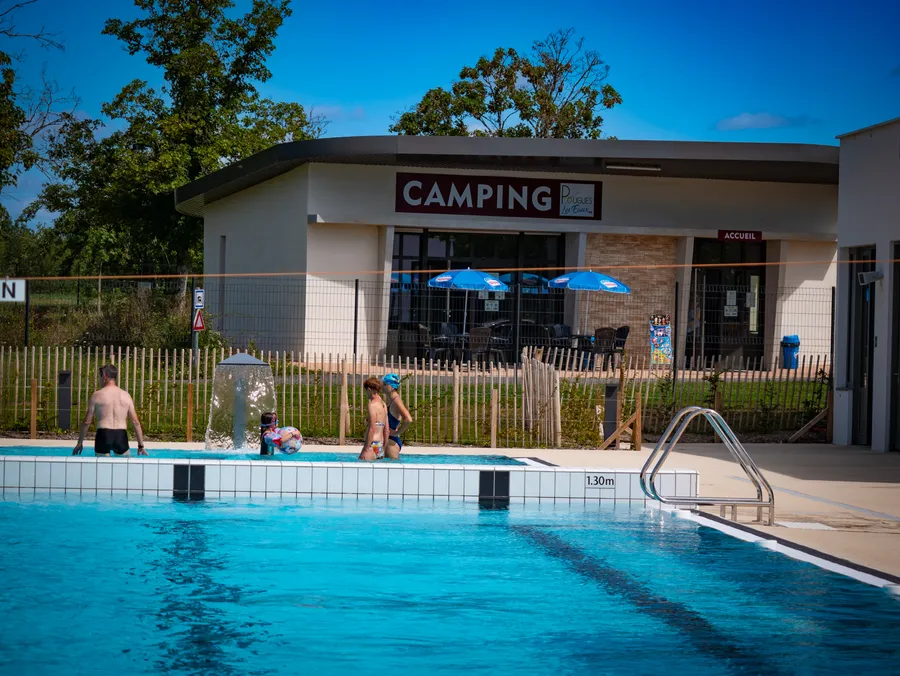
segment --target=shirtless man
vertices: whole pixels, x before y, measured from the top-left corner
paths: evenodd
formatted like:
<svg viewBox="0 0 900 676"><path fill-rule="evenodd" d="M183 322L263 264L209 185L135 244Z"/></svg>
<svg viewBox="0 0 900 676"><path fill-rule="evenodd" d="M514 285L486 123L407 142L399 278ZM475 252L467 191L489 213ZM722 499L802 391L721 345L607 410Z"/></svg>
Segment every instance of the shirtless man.
<svg viewBox="0 0 900 676"><path fill-rule="evenodd" d="M127 420L131 420L138 442L138 455L148 455L144 449L142 429L136 414L132 398L127 392L119 388L116 381L118 372L116 366L109 364L99 369L102 387L91 395L86 415L82 424L78 442L73 451L73 455L81 455L84 438L95 414L97 418L97 427L95 441L95 455L100 456L109 456L111 451L121 456L129 456L129 443L127 435Z"/></svg>

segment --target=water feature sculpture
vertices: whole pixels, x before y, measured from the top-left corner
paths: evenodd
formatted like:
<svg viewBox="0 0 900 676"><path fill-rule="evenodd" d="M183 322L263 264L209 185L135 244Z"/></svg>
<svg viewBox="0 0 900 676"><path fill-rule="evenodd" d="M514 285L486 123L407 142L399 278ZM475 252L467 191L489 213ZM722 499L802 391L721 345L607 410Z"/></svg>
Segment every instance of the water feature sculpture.
<svg viewBox="0 0 900 676"><path fill-rule="evenodd" d="M214 372L208 425L205 437L205 449L210 450L259 450L259 421L262 413L276 410L275 384L271 366L245 353L238 353L218 363Z"/></svg>

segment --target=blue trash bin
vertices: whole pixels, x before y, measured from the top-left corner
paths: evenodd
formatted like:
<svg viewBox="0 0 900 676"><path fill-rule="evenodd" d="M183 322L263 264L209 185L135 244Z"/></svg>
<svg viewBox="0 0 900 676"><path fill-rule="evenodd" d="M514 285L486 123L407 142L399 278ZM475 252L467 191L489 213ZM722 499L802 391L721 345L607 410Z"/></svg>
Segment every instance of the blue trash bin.
<svg viewBox="0 0 900 676"><path fill-rule="evenodd" d="M800 340L798 335L785 335L782 339L781 344L783 360L783 368L788 369L798 369L798 357L800 346Z"/></svg>

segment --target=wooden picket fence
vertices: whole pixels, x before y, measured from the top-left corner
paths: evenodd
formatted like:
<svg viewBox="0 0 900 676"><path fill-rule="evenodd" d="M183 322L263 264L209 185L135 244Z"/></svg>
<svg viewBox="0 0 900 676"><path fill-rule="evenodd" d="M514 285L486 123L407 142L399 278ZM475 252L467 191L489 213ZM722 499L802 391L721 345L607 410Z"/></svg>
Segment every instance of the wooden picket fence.
<svg viewBox="0 0 900 676"><path fill-rule="evenodd" d="M639 396L642 403L642 429L648 441L663 430L676 410L695 403L717 408L737 433L782 433L786 439L826 408L832 366L826 357L802 357L798 369L769 368L759 360L725 359L705 364L689 363L677 372L628 356L604 369L585 354L570 350L528 351L520 364L464 364L415 359L368 358L330 354L252 353L272 366L280 420L298 427L307 439L360 439L364 429L364 379L392 372L400 375L403 398L416 420L404 439L410 444L452 444L519 448L542 447L598 447L602 441L599 409L606 383L620 382L620 418L631 416ZM193 359L190 350L66 347L0 348L0 432L56 434L60 432L58 372L71 372L71 430L77 430L92 391L96 388L98 367L110 362L118 365L120 385L130 391L145 430L150 437L169 440L204 439L215 365L235 351L202 349Z"/></svg>
<svg viewBox="0 0 900 676"><path fill-rule="evenodd" d="M529 356L527 350L523 357L522 364L524 403L524 427L535 434L538 441L545 445L557 447L562 446L561 401L559 373L552 364L542 362L539 358Z"/></svg>

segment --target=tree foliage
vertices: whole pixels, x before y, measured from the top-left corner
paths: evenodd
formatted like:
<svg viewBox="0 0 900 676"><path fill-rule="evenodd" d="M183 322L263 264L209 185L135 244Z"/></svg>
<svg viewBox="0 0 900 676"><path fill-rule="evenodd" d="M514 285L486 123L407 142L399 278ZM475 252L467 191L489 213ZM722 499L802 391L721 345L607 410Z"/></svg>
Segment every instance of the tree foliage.
<svg viewBox="0 0 900 676"><path fill-rule="evenodd" d="M18 177L35 166L41 166L44 159L42 140L46 132L59 124L61 113L75 108L78 102L73 93L63 94L59 85L42 70L40 88L22 83L17 68L25 58L25 45L35 45L47 49L64 49L57 36L42 29L33 30L19 26L17 19L20 11L38 0L0 0L0 37L3 47L0 51L0 190L17 185ZM22 47L18 52L10 51L17 46Z"/></svg>
<svg viewBox="0 0 900 676"><path fill-rule="evenodd" d="M103 120L82 119L70 114L51 136L49 157L56 179L48 184L27 214L43 209L57 214L55 225L73 249L72 271L86 273L174 271L198 266L202 250L202 220L178 214L174 207L174 189L281 141L318 137L324 129L324 120L308 116L302 105L292 102L276 102L262 97L255 87L272 76L265 64L283 21L290 15L289 0L254 0L248 12L233 18L233 0L133 0L143 15L134 21L108 20L102 32L119 40L130 55L139 56L161 70L163 85L157 90L144 80L133 80L102 108Z"/></svg>
<svg viewBox="0 0 900 676"><path fill-rule="evenodd" d="M30 275L37 276L54 276L60 274L65 256L65 243L53 228L30 228L11 219L6 209L0 206L0 273L14 277Z"/></svg>
<svg viewBox="0 0 900 676"><path fill-rule="evenodd" d="M577 36L574 29L555 31L544 39L535 41L529 54L521 55L512 48L497 48L491 58L481 56L474 66L461 68L459 78L448 90L440 87L429 90L415 106L395 118L388 131L404 135L443 135L566 138L601 138L603 119L600 113L622 103L618 92L606 82L609 69L596 51L585 49L584 38Z"/></svg>

